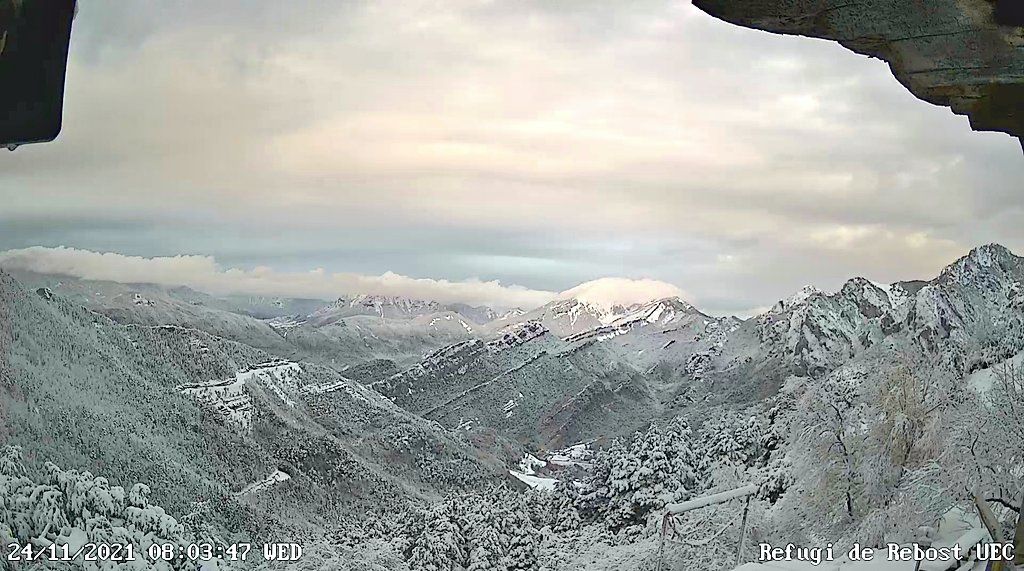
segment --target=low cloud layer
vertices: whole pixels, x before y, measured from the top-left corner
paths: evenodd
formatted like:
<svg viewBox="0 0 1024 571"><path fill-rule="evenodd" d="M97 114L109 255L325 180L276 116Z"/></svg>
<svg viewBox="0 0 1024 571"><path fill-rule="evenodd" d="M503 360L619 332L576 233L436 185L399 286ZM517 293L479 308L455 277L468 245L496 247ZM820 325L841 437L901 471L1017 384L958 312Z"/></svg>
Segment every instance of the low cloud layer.
<svg viewBox="0 0 1024 571"><path fill-rule="evenodd" d="M246 294L332 300L342 295L359 293L401 296L449 303L458 302L496 307L536 307L554 298L555 293L505 285L497 281L452 281L409 277L390 272L377 276L327 272L321 269L300 273L279 272L262 266L249 270L222 267L210 256L181 256L148 258L67 248L31 248L0 252L0 268L124 283L151 283L166 286L186 286L212 294Z"/></svg>
<svg viewBox="0 0 1024 571"><path fill-rule="evenodd" d="M534 308L555 299L575 298L601 307L624 306L672 296L688 297L679 287L652 279L603 278L585 283L560 293L530 289L515 285L505 285L498 281L465 280L461 281L410 277L388 272L378 276L328 272L321 268L305 272L279 272L263 266L250 269L224 268L209 256L138 257L61 247L55 248L32 247L24 249L0 251L0 269L16 270L120 283L148 283L171 287L184 286L216 295L243 294L331 300L346 294L378 294L453 303L457 302L501 308Z"/></svg>

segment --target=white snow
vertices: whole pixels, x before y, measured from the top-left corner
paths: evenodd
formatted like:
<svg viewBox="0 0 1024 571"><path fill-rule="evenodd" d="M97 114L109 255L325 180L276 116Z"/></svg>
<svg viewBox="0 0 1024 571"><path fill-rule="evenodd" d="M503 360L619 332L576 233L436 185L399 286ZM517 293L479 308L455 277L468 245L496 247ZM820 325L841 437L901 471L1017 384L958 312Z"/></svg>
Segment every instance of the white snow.
<svg viewBox="0 0 1024 571"><path fill-rule="evenodd" d="M69 553L76 553L84 547L89 540L85 531L79 528L74 527L67 536L58 536L56 543L60 545L66 545Z"/></svg>
<svg viewBox="0 0 1024 571"><path fill-rule="evenodd" d="M515 409L519 406L515 399L511 399L503 406L503 410L506 418L510 418L514 415Z"/></svg>
<svg viewBox="0 0 1024 571"><path fill-rule="evenodd" d="M799 289L798 291L776 303L767 313L776 313L787 310L793 307L801 304L807 301L810 297L823 293L823 291L812 285L808 284Z"/></svg>
<svg viewBox="0 0 1024 571"><path fill-rule="evenodd" d="M341 391L345 393L354 400L369 404L371 401L364 392L368 390L356 381L346 378L341 378L343 379L332 383L320 384L312 384L303 386L301 390L305 393L319 395L327 394Z"/></svg>
<svg viewBox="0 0 1024 571"><path fill-rule="evenodd" d="M251 397L244 390L245 383L258 382L264 385L274 393L288 406L295 406L295 402L288 395L294 393L297 387L297 375L303 371L297 363L285 361L271 361L238 372L233 379L216 380L200 383L182 385L177 388L179 392L211 407L230 421L244 430L248 430L251 426L253 413Z"/></svg>
<svg viewBox="0 0 1024 571"><path fill-rule="evenodd" d="M191 385L184 385L177 387L181 393L209 406L226 418L230 422L245 430L250 428L253 414L251 400L248 394L243 391L244 381L237 378L213 381Z"/></svg>
<svg viewBox="0 0 1024 571"><path fill-rule="evenodd" d="M590 461L593 456L593 452L587 443L579 443L564 449L553 453L547 457L547 461L552 465L560 467L580 466L586 468L590 467Z"/></svg>
<svg viewBox="0 0 1024 571"><path fill-rule="evenodd" d="M514 470L510 470L509 473L532 488L545 491L553 491L559 480L552 478L539 477L522 473Z"/></svg>
<svg viewBox="0 0 1024 571"><path fill-rule="evenodd" d="M486 344L488 350L493 353L498 352L521 345L548 332L548 330L538 321L528 321L521 323L507 326L501 329L498 333L498 337L490 341Z"/></svg>
<svg viewBox="0 0 1024 571"><path fill-rule="evenodd" d="M235 495L240 496L245 496L264 491L279 483L289 480L290 476L286 473L276 469L274 472L262 480L250 484Z"/></svg>
<svg viewBox="0 0 1024 571"><path fill-rule="evenodd" d="M288 392L294 392L297 388L296 375L301 373L302 369L297 363L284 361L277 361L258 365L250 369L236 374L236 379L244 383L256 379L261 381L285 403L290 407L294 407L296 403L288 396Z"/></svg>
<svg viewBox="0 0 1024 571"><path fill-rule="evenodd" d="M976 371L968 376L966 380L968 386L974 389L978 394L983 395L988 393L992 388L997 380L996 375L999 368L1005 364L1011 365L1019 369L1024 368L1024 350L1000 364Z"/></svg>
<svg viewBox="0 0 1024 571"><path fill-rule="evenodd" d="M607 277L584 283L558 294L558 299L575 299L586 305L599 309L606 313L617 307L622 308L650 302L659 299L673 297L683 297L684 293L679 287L665 282L649 279L635 279Z"/></svg>
<svg viewBox="0 0 1024 571"><path fill-rule="evenodd" d="M884 292L888 299L890 307L895 307L900 305L908 299L907 293L903 288L893 284L886 284L879 282L871 281L872 284Z"/></svg>
<svg viewBox="0 0 1024 571"><path fill-rule="evenodd" d="M307 320L296 317L282 316L264 320L267 325L277 330L287 331L301 326L305 324Z"/></svg>
<svg viewBox="0 0 1024 571"><path fill-rule="evenodd" d="M528 453L519 461L519 471L524 474L533 476L537 474L536 470L543 468L547 466L548 463Z"/></svg>

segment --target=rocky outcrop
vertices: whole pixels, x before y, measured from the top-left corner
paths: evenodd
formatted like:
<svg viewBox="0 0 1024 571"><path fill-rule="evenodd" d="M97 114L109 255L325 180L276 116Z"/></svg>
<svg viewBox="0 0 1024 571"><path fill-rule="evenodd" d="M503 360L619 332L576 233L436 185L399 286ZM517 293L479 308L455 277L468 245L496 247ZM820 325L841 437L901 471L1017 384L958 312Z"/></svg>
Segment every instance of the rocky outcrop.
<svg viewBox="0 0 1024 571"><path fill-rule="evenodd" d="M1024 146L1024 21L1021 0L931 0L919 2L884 0L693 0L694 5L713 16L738 25L776 33L800 35L835 40L850 50L887 61L898 80L920 99L951 108L955 113L968 116L974 130L1003 132L1019 138Z"/></svg>

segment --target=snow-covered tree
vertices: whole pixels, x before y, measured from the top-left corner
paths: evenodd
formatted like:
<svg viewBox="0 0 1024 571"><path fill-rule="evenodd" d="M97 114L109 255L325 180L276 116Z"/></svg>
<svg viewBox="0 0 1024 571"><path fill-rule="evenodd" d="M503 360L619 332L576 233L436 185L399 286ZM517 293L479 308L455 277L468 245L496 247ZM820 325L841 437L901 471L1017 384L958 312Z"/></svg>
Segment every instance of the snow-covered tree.
<svg viewBox="0 0 1024 571"><path fill-rule="evenodd" d="M439 503L427 514L422 532L413 544L408 566L415 571L452 571L464 567L466 562L465 540L446 503Z"/></svg>
<svg viewBox="0 0 1024 571"><path fill-rule="evenodd" d="M668 503L688 499L700 486L698 471L698 455L691 430L684 420L677 418L664 425L653 423L645 431L636 433L629 440L617 441L596 457L594 475L577 491L566 486L561 490L570 496L581 510L591 516L601 515L612 529L645 524L649 514Z"/></svg>
<svg viewBox="0 0 1024 571"><path fill-rule="evenodd" d="M511 571L537 571L539 567L538 555L539 545L539 536L533 524L527 516L520 511L516 510L511 513L512 532L506 553L500 562L500 569Z"/></svg>
<svg viewBox="0 0 1024 571"><path fill-rule="evenodd" d="M574 532L578 530L582 524L579 512L570 498L563 498L558 500L557 507L555 511L553 526L554 531L565 534Z"/></svg>
<svg viewBox="0 0 1024 571"><path fill-rule="evenodd" d="M85 543L108 544L131 544L140 558L153 543L169 543L184 546L197 540L159 506L149 504L146 495L148 488L141 484L134 485L128 494L121 486L111 485L104 477L97 477L86 471L66 470L47 462L41 477L35 480L20 459L20 449L9 447L0 452L0 544L33 545L37 548L67 545L72 552ZM183 569L185 561L168 563L141 559L134 564L125 563L125 568ZM108 561L101 564L96 562L78 562L88 569L119 569L118 563ZM0 569L7 570L11 563L4 558L0 563Z"/></svg>
<svg viewBox="0 0 1024 571"><path fill-rule="evenodd" d="M848 543L854 541L876 545L889 541L900 541L912 536L918 526L933 522L935 515L919 502L917 495L925 469L940 458L947 432L942 425L956 404L952 376L945 366L904 345L881 350L860 366L843 369L822 380L809 382L800 396L790 424L793 428L790 456L796 477L791 495L786 502L793 534L807 533L810 541L825 539Z"/></svg>
<svg viewBox="0 0 1024 571"><path fill-rule="evenodd" d="M467 571L496 571L500 569L499 562L507 549L508 541L502 515L496 507L488 503L479 502L469 517L469 527L467 533L467 539L470 546Z"/></svg>

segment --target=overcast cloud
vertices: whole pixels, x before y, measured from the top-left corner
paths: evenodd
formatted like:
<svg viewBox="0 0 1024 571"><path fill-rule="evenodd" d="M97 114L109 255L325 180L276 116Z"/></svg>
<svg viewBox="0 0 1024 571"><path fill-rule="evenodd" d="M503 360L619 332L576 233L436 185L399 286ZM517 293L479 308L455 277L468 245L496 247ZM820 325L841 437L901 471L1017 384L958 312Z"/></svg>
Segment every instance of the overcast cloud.
<svg viewBox="0 0 1024 571"><path fill-rule="evenodd" d="M57 142L0 154L0 250L59 246L140 257L194 256L178 260L251 281L253 275L302 276L317 268L347 277L322 285L384 287L388 279L431 278L431 286L478 300L506 291L541 297L605 275L660 279L680 286L701 307L714 313L749 313L808 283L832 289L856 274L883 281L931 276L974 245L993 241L1024 250L1024 164L1017 141L1001 134L971 132L965 119L917 100L893 79L884 63L847 52L835 44L739 29L706 16L685 2L418 0L386 2L152 1L80 0L67 86L64 130Z"/></svg>

